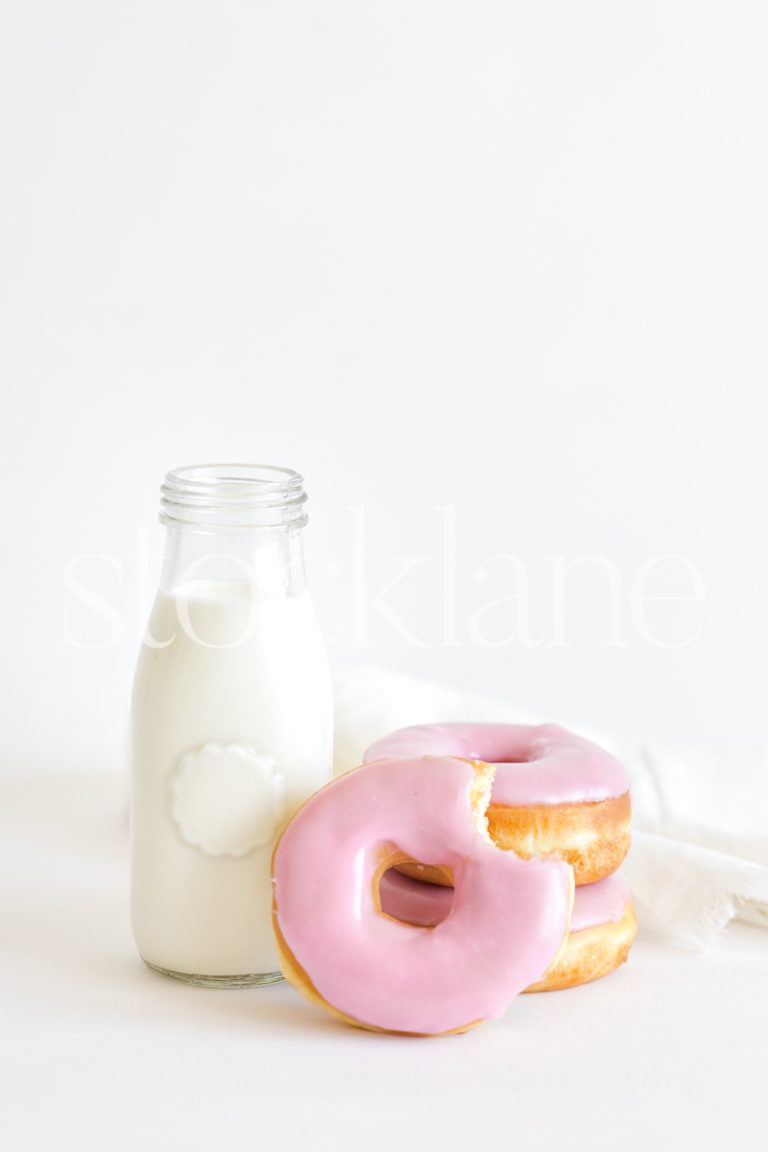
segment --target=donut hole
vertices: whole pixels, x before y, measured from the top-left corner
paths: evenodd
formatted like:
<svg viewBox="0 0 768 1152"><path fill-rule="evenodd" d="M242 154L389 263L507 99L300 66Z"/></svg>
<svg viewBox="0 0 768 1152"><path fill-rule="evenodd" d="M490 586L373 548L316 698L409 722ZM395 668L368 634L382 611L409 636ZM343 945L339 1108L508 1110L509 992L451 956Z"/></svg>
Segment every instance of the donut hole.
<svg viewBox="0 0 768 1152"><path fill-rule="evenodd" d="M449 869L424 865L414 861L408 861L386 869L379 878L376 902L382 915L412 927L431 929L442 923L451 914L455 894ZM425 875L434 879L424 879Z"/></svg>
<svg viewBox="0 0 768 1152"><path fill-rule="evenodd" d="M399 873L406 876L429 885L436 885L450 888L454 888L453 873L450 867L443 865L428 865L415 860L405 859L393 864L393 868Z"/></svg>

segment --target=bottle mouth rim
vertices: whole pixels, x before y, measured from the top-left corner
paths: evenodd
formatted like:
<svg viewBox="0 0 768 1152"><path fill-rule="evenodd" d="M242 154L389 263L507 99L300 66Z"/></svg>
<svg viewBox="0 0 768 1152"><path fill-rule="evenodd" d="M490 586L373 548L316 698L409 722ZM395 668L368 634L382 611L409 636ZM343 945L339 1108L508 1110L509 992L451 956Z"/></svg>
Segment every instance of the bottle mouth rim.
<svg viewBox="0 0 768 1152"><path fill-rule="evenodd" d="M302 527L307 518L304 506L307 499L301 475L292 469L276 465L237 463L184 465L167 472L161 487L161 522L168 524L178 523L210 528L231 527Z"/></svg>

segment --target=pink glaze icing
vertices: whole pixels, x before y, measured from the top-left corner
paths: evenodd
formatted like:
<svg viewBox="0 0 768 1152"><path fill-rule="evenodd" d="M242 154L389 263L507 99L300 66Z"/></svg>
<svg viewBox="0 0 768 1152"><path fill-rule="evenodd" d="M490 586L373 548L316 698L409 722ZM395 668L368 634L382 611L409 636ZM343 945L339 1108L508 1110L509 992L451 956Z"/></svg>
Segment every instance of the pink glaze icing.
<svg viewBox="0 0 768 1152"><path fill-rule="evenodd" d="M618 760L593 743L554 724L532 725L447 723L409 727L394 732L375 743L365 752L364 761L422 756L456 756L495 764L497 768L491 803L508 806L551 805L604 800L622 795L630 788L628 774Z"/></svg>
<svg viewBox="0 0 768 1152"><path fill-rule="evenodd" d="M389 870L381 878L379 891L382 910L388 915L406 923L430 927L443 921L451 909L453 894L450 888L429 883ZM606 923L617 922L624 913L631 897L629 886L620 876L614 874L598 882L576 888L570 930L571 934Z"/></svg>
<svg viewBox="0 0 768 1152"><path fill-rule="evenodd" d="M628 884L620 875L613 874L601 880L587 885L581 886L576 890L570 932L576 932L602 924L618 922L623 915L631 898L631 892Z"/></svg>
<svg viewBox="0 0 768 1152"><path fill-rule="evenodd" d="M272 862L276 921L285 943L318 992L334 1008L358 1022L394 1032L437 1034L502 1015L513 996L543 975L555 957L569 925L572 887L571 869L560 861L523 860L494 846L477 831L469 794L476 775L470 764L454 758L416 759L369 764L332 782L313 795L286 828ZM413 860L451 869L455 889L450 915L433 929L409 926L377 912L373 888L384 850L394 848Z"/></svg>

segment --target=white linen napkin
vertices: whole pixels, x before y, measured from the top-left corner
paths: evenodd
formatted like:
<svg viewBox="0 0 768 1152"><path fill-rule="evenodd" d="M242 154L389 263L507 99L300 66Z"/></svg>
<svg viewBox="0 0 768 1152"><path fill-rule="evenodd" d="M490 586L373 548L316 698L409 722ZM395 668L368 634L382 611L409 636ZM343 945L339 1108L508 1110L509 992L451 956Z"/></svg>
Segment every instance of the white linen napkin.
<svg viewBox="0 0 768 1152"><path fill-rule="evenodd" d="M629 746L603 733L569 723L570 728L604 746L626 764L630 774L633 811L633 846L621 870L632 887L642 930L659 933L681 946L703 949L715 941L732 918L737 917L768 928L768 747L670 747L647 744ZM392 730L409 725L445 721L536 723L555 718L536 716L513 705L482 695L373 667L349 667L335 672L336 730L335 773L358 766L366 747Z"/></svg>

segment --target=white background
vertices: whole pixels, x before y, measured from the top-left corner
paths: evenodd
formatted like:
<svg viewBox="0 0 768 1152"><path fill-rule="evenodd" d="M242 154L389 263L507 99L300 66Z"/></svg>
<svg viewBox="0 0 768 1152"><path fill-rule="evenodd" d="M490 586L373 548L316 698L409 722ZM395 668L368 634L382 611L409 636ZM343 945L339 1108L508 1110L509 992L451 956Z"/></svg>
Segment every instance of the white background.
<svg viewBox="0 0 768 1152"><path fill-rule="evenodd" d="M2 660L3 742L14 761L117 765L137 642L157 568L135 561L145 534L158 552L157 484L170 466L217 459L274 462L299 468L311 495L312 585L334 662L370 661L496 693L549 717L650 737L759 740L764 726L766 428L768 192L764 5L757 3L233 3L6 3L0 33L0 187L4 639ZM694 641L670 650L640 636L630 616L630 585L644 562L667 552L683 556L701 573L704 601L647 604L647 624L664 642ZM624 647L609 647L608 578L596 563L582 563L567 577L568 648L553 647L551 556L605 555L620 571ZM480 627L500 647L482 648L468 638L471 613L517 590L509 561L491 562L484 584L475 570L497 553L519 556L530 582L532 648L518 641L512 601L485 614ZM455 646L446 648L443 615L443 506L454 509L457 540ZM354 507L363 506L367 530L366 649L352 617ZM98 554L74 565L76 577L114 606L118 622L65 590L61 572L79 554ZM649 575L647 593L691 595L691 576L670 560ZM400 572L399 556L427 556L384 597L420 647L376 610L373 597Z"/></svg>
<svg viewBox="0 0 768 1152"><path fill-rule="evenodd" d="M758 1L353 2L0 0L0 458L3 522L0 766L8 770L5 806L9 888L3 978L15 1024L3 1055L12 1067L18 1125L9 1147L175 1147L247 1147L280 1116L297 1140L326 1148L342 1113L349 1142L366 1130L390 1146L406 1132L428 1139L434 1114L468 1144L500 1098L515 1100L518 1139L530 1148L589 1139L592 1148L693 1140L702 1148L754 1130L765 1009L762 934L742 928L721 962L683 956L641 938L626 972L555 1000L524 996L502 1024L429 1048L341 1032L282 988L255 998L161 985L135 958L126 923L121 764L131 674L158 565L157 485L171 466L215 460L274 462L299 468L310 492L311 583L334 663L375 663L493 693L545 716L654 740L765 740L768 218L766 7ZM630 590L644 563L672 553L699 573L704 599L649 602L647 624L664 648L636 628ZM619 575L622 646L611 646L606 576L598 563L583 563L567 578L567 647L552 644L552 557L603 556ZM517 591L509 559L517 556L530 582L530 647L516 634L512 600L481 616L490 647L471 641L473 613ZM646 592L690 597L691 571L673 560L652 569ZM67 570L107 603L85 604L66 589ZM42 768L60 776L43 794L18 783ZM443 559L447 524L455 524L456 562ZM405 557L424 557L391 588Z"/></svg>

